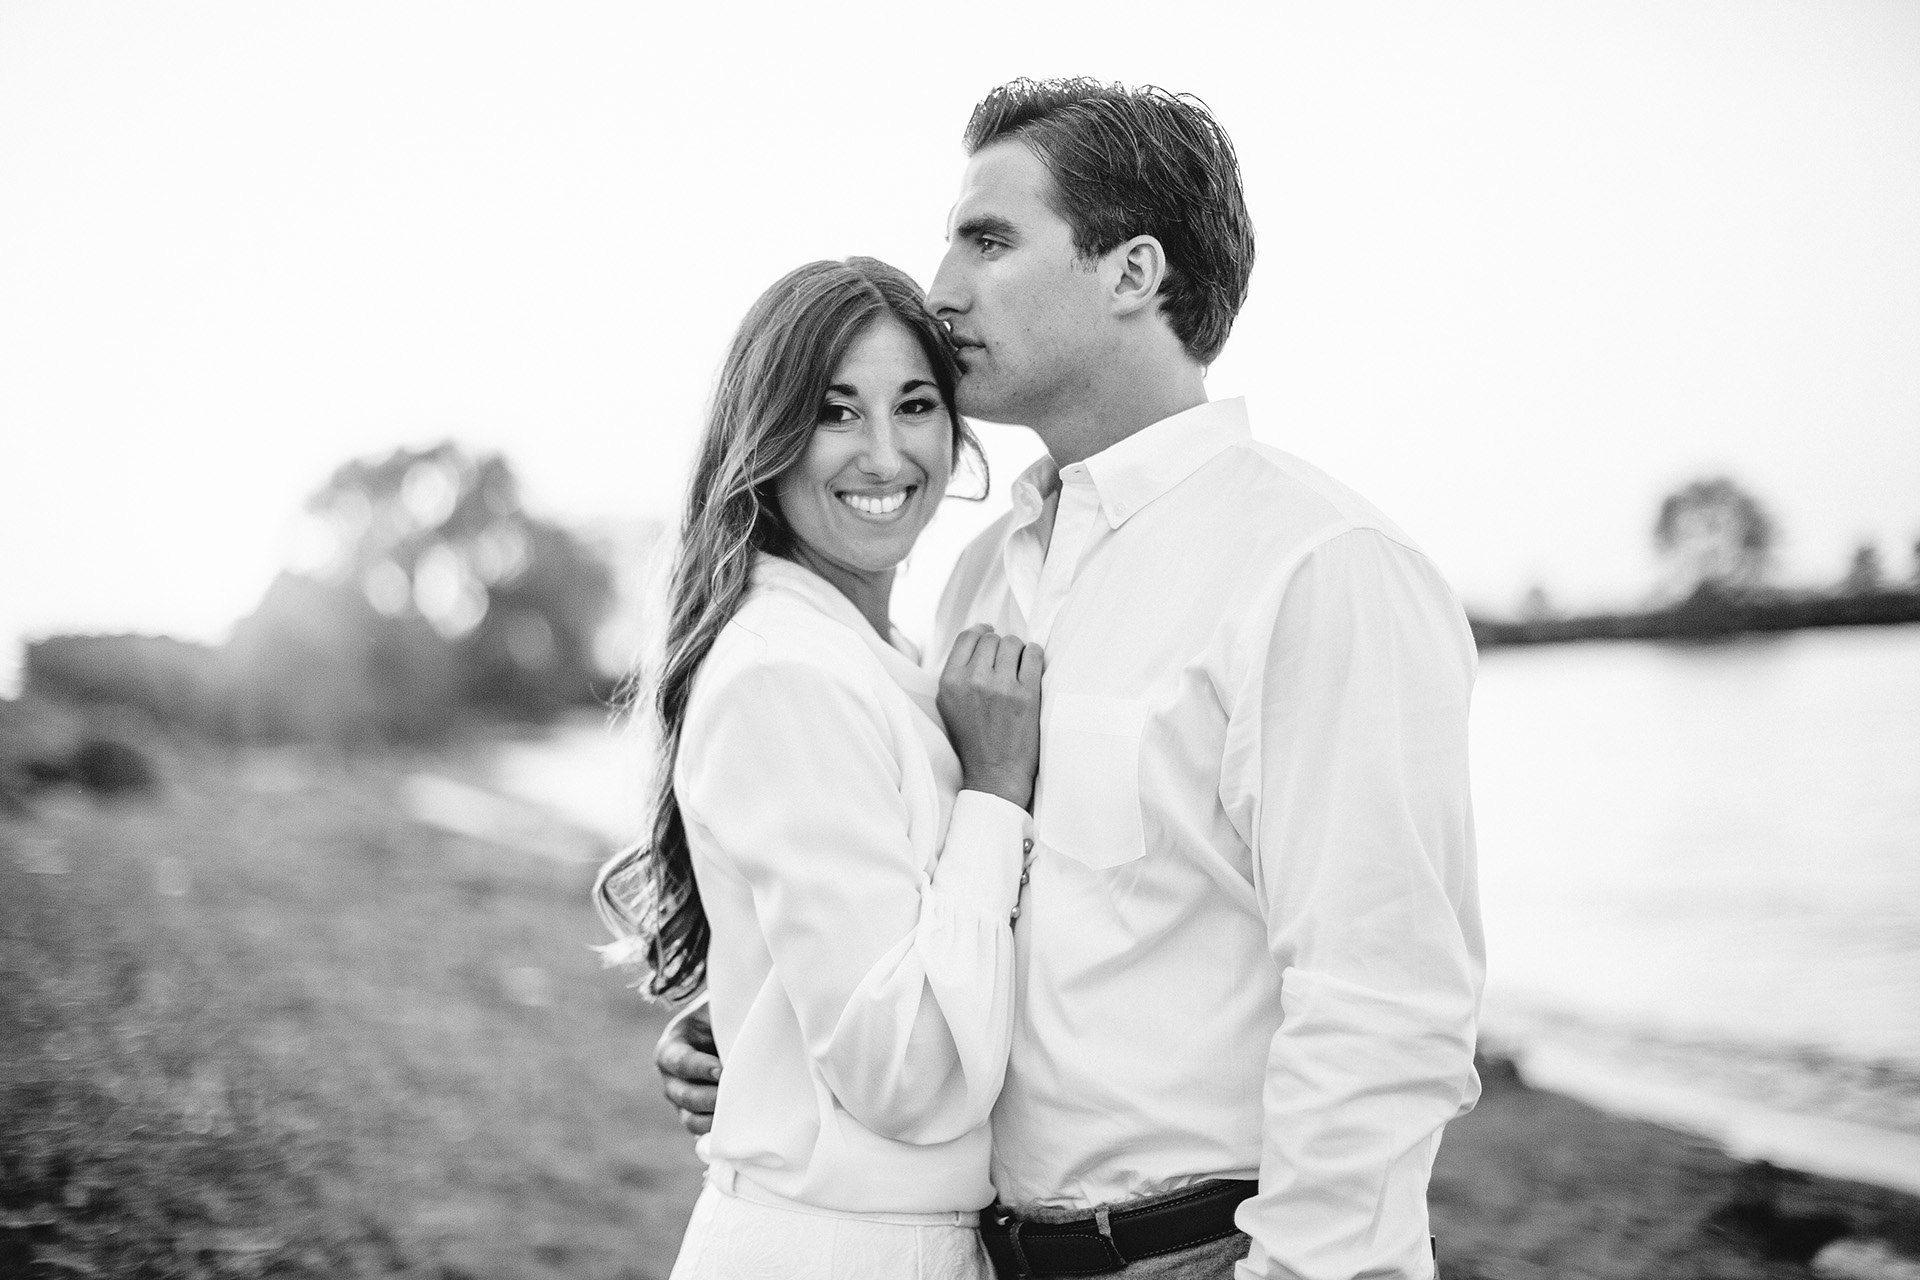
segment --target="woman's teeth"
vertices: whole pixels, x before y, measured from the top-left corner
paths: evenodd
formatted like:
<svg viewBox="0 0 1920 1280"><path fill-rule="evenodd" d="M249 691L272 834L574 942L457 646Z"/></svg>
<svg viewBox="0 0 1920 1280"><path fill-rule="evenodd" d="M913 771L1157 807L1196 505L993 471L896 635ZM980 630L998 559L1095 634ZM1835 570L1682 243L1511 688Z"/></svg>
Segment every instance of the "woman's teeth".
<svg viewBox="0 0 1920 1280"><path fill-rule="evenodd" d="M842 492L838 495L846 504L867 515L880 516L891 514L903 506L908 496L908 490L903 489L887 495L871 495Z"/></svg>

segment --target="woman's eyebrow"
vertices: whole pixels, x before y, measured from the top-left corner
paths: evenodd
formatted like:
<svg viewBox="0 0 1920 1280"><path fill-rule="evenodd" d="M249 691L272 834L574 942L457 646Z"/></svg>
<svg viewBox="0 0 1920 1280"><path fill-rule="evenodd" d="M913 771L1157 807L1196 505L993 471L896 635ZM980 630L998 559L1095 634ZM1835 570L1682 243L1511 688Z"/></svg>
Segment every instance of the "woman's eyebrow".
<svg viewBox="0 0 1920 1280"><path fill-rule="evenodd" d="M937 384L929 380L916 378L902 382L898 392L902 394L922 387L937 390ZM827 392L858 398L860 393L857 388L849 384L835 383L827 387Z"/></svg>

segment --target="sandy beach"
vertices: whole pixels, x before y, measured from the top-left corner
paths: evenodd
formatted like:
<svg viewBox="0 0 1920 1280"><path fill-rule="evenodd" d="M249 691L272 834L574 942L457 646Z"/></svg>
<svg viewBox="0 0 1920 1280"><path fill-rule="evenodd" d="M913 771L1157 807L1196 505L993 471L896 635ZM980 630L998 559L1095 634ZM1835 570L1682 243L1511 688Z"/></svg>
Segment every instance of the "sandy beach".
<svg viewBox="0 0 1920 1280"><path fill-rule="evenodd" d="M16 798L0 825L0 1125L0 1276L187 1276L664 1277L698 1185L699 1164L657 1090L647 1058L664 1015L628 992L587 947L602 937L585 895L599 843L589 834L504 797L480 820L449 820L475 776L439 756L326 759L299 753L224 754L123 725L159 767L157 789L106 801L63 786ZM1436 1233L1448 1278L1897 1276L1920 1255L1920 1200L1886 1189L1742 1163L1702 1140L1531 1088L1506 1061L1491 1060L1479 1109L1449 1130L1431 1191ZM16 706L0 754L25 750Z"/></svg>

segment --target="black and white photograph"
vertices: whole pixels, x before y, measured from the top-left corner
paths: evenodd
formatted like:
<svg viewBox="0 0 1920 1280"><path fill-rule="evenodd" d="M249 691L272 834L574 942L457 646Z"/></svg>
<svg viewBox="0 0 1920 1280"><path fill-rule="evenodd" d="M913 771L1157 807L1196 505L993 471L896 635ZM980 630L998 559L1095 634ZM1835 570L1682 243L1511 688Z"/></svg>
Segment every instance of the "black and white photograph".
<svg viewBox="0 0 1920 1280"><path fill-rule="evenodd" d="M1920 1280L1920 7L1909 0L1221 0L954 7L411 0L0 0L0 1280Z"/></svg>

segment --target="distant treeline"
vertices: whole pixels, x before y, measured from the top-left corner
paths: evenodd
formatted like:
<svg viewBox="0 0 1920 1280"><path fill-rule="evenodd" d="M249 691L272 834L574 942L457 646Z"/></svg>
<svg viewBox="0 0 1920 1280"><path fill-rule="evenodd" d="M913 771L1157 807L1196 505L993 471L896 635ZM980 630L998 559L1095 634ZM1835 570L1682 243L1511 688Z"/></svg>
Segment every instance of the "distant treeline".
<svg viewBox="0 0 1920 1280"><path fill-rule="evenodd" d="M68 702L130 707L163 724L222 740L315 742L347 747L431 739L474 719L540 720L606 693L592 658L592 640L610 604L612 576L603 558L566 530L523 513L511 474L498 456L472 456L450 444L346 464L311 501L298 570L281 574L224 645L208 646L155 635L55 636L25 647L24 690Z"/></svg>
<svg viewBox="0 0 1920 1280"><path fill-rule="evenodd" d="M1554 610L1541 586L1530 589L1519 619L1470 618L1475 640L1481 648L1598 639L1641 640L1707 640L1742 634L1815 628L1920 622L1920 545L1914 546L1914 573L1904 582L1892 582L1873 540L1862 541L1832 589L1784 590L1770 581L1779 526L1764 504L1728 476L1709 476L1683 485L1661 501L1652 528L1654 549L1664 564L1664 580L1656 592L1671 603L1631 611L1564 616Z"/></svg>
<svg viewBox="0 0 1920 1280"><path fill-rule="evenodd" d="M1733 635L1840 626L1883 625L1920 622L1920 588L1866 591L1840 595L1730 595L1705 583L1688 598L1672 606L1642 611L1505 621L1471 618L1473 634L1480 648L1597 639L1714 639Z"/></svg>

